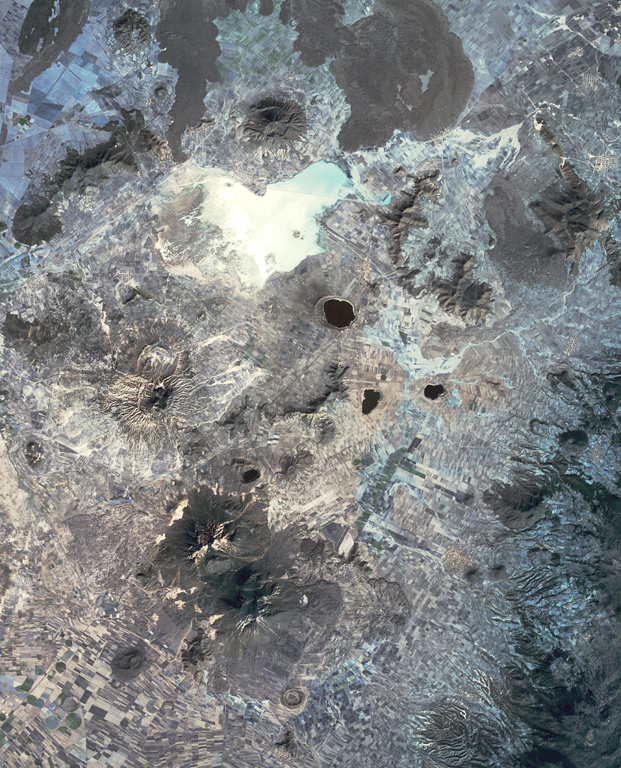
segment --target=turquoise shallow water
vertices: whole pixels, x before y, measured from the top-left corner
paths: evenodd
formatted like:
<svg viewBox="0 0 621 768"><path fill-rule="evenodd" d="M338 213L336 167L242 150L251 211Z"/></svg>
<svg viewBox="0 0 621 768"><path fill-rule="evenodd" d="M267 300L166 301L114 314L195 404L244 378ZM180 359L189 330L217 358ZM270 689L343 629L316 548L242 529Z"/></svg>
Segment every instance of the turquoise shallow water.
<svg viewBox="0 0 621 768"><path fill-rule="evenodd" d="M352 186L351 182L343 171L337 165L324 161L320 161L309 166L295 176L285 181L269 185L267 189L292 193L313 195L323 197L338 197L339 191L343 188Z"/></svg>

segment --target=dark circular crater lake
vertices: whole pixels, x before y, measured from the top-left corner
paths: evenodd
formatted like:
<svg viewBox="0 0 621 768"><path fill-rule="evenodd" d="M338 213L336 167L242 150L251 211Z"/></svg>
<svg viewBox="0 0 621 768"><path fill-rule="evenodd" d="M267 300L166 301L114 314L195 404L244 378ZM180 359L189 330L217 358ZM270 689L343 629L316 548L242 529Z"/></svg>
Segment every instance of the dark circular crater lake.
<svg viewBox="0 0 621 768"><path fill-rule="evenodd" d="M254 467L252 467L243 472L242 479L245 484L251 483L257 481L261 475L260 470Z"/></svg>
<svg viewBox="0 0 621 768"><path fill-rule="evenodd" d="M330 298L323 303L323 310L326 322L332 326L340 329L349 327L355 319L355 314L353 305L348 301L344 299Z"/></svg>
<svg viewBox="0 0 621 768"><path fill-rule="evenodd" d="M429 384L424 389L424 394L426 398L433 400L437 399L445 392L445 388L441 385L437 385Z"/></svg>
<svg viewBox="0 0 621 768"><path fill-rule="evenodd" d="M378 404L381 398L381 392L378 390L368 389L364 389L364 395L362 405L362 413L366 415L370 414L374 410Z"/></svg>

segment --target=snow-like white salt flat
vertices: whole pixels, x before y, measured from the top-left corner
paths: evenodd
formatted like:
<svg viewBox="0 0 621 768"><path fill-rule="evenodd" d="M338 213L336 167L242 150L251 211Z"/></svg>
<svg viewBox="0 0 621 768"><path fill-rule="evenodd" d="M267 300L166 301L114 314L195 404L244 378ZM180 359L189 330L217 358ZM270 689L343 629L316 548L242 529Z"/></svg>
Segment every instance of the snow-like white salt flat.
<svg viewBox="0 0 621 768"><path fill-rule="evenodd" d="M263 195L257 195L224 173L214 170L207 172L200 182L207 196L202 212L204 219L219 227L235 251L251 257L256 264L259 276L263 281L276 272L290 271L307 256L319 253L322 249L318 242L320 225L316 217L349 193L352 185L346 175L337 165L323 161L311 165L289 180L268 185Z"/></svg>

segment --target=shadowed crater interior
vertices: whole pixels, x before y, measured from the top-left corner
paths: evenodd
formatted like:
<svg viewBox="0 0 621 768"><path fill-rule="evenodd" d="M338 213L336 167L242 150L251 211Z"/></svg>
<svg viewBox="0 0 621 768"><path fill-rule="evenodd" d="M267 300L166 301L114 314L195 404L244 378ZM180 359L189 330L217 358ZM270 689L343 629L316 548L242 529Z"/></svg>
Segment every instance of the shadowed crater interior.
<svg viewBox="0 0 621 768"><path fill-rule="evenodd" d="M36 466L41 460L43 456L43 450L41 445L36 440L31 440L26 445L24 453L27 463L32 467Z"/></svg>
<svg viewBox="0 0 621 768"><path fill-rule="evenodd" d="M261 475L260 470L254 467L252 467L243 472L242 479L245 484L253 483L259 479Z"/></svg>
<svg viewBox="0 0 621 768"><path fill-rule="evenodd" d="M559 443L561 447L571 452L576 452L584 450L589 445L589 436L584 430L569 430L562 433L559 437Z"/></svg>
<svg viewBox="0 0 621 768"><path fill-rule="evenodd" d="M146 402L146 406L163 410L166 408L172 395L172 388L160 384L154 387L153 390L147 398Z"/></svg>
<svg viewBox="0 0 621 768"><path fill-rule="evenodd" d="M294 732L290 725L288 724L284 726L274 742L275 747L285 752L289 757L297 757L297 746Z"/></svg>

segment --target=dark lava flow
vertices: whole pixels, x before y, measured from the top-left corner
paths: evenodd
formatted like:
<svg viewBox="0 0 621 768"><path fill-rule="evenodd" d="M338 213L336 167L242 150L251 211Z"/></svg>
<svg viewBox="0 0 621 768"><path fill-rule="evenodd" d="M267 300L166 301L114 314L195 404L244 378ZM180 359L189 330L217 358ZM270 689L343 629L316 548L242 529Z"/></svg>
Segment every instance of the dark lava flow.
<svg viewBox="0 0 621 768"><path fill-rule="evenodd" d="M337 0L323 0L311 3L300 0L285 0L281 6L280 19L285 25L295 19L298 36L294 46L308 66L318 66L333 56L330 68L351 107L351 115L339 133L339 144L344 151L354 151L362 147L381 146L388 141L395 130L411 131L417 139L423 139L454 124L467 103L474 83L473 69L457 36L450 32L447 19L435 4L418 0L376 0L373 13L349 26L342 26L343 7Z"/></svg>
<svg viewBox="0 0 621 768"><path fill-rule="evenodd" d="M321 0L317 2L309 3L304 0L283 0L279 16L281 22L286 25L290 25L292 20L296 20L296 28L298 36L294 43L295 50L300 52L302 60L310 67L320 66L328 58L341 49L344 43L345 29L340 22L344 12L343 3L338 0Z"/></svg>
<svg viewBox="0 0 621 768"><path fill-rule="evenodd" d="M207 82L217 82L222 78L215 64L221 52L217 39L218 29L213 22L215 15L211 7L197 0L179 0L170 4L163 13L156 31L157 40L163 49L158 57L178 70L174 105L169 112L173 122L167 134L168 143L175 159L181 161L186 159L181 149L181 139L186 128L197 125L203 116Z"/></svg>
<svg viewBox="0 0 621 768"><path fill-rule="evenodd" d="M362 413L366 415L371 413L375 409L379 402L381 397L381 392L378 390L368 389L364 389L364 396L362 404Z"/></svg>
<svg viewBox="0 0 621 768"><path fill-rule="evenodd" d="M279 17L284 24L296 21L298 36L294 46L309 67L319 66L336 53L330 67L351 108L351 115L340 131L339 144L343 150L352 151L364 146L381 146L387 142L395 130L411 131L417 138L425 138L455 123L467 103L474 81L473 70L457 36L449 31L449 25L441 10L431 3L399 0L377 0L374 14L346 27L341 24L343 10L340 3L332 0L309 4L300 0L284 0ZM215 64L221 52L217 39L218 30L213 21L219 15L224 17L229 10L195 0L172 0L163 13L155 34L162 49L159 58L175 67L179 73L174 104L171 111L173 121L167 136L175 160L186 159L180 147L185 128L197 125L203 115L207 81L216 82L222 78ZM301 116L286 128L287 135L278 138L296 139L305 127L305 118ZM227 5L243 12L247 0L240 0ZM261 13L271 12L269 1L261 4Z"/></svg>
<svg viewBox="0 0 621 768"><path fill-rule="evenodd" d="M63 51L67 51L80 33L89 16L90 4L87 0L34 0L28 10L20 31L18 45L21 53L34 56L10 85L9 92L13 94L28 91L33 80L51 66Z"/></svg>
<svg viewBox="0 0 621 768"><path fill-rule="evenodd" d="M384 0L375 4L376 13L358 21L347 30L353 38L329 65L337 83L344 91L351 108L351 115L339 133L339 144L344 151L354 151L363 146L381 146L388 141L395 130L411 131L416 139L423 139L454 124L467 103L474 83L473 69L457 36L449 31L448 21L439 8L431 3L413 2L409 0ZM422 79L430 70L432 74L425 89L422 84Z"/></svg>
<svg viewBox="0 0 621 768"><path fill-rule="evenodd" d="M424 389L424 394L427 399L435 400L439 397L445 392L445 388L441 385L435 385L429 384Z"/></svg>
<svg viewBox="0 0 621 768"><path fill-rule="evenodd" d="M323 304L323 310L326 322L335 328L346 328L350 326L355 319L355 314L353 306L348 300L332 298L327 300Z"/></svg>
<svg viewBox="0 0 621 768"><path fill-rule="evenodd" d="M204 113L204 100L207 90L207 82L213 83L221 81L221 75L215 63L222 52L217 40L219 31L213 20L226 17L231 10L244 12L249 0L226 0L226 3L210 2L204 3L199 0L171 0L165 2L156 32L156 37L162 49L158 59L172 65L178 72L178 79L175 89L175 101L170 111L172 122L167 134L168 143L176 161L184 161L186 157L181 148L181 139L186 129L198 125ZM273 0L261 0L259 13L265 17L273 12Z"/></svg>

